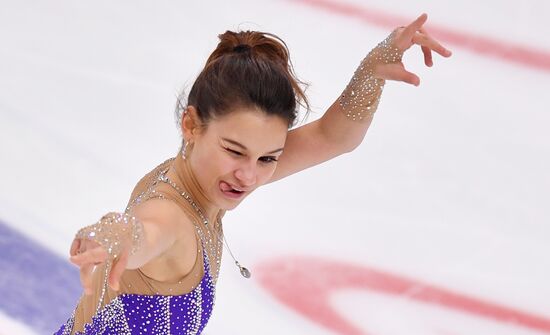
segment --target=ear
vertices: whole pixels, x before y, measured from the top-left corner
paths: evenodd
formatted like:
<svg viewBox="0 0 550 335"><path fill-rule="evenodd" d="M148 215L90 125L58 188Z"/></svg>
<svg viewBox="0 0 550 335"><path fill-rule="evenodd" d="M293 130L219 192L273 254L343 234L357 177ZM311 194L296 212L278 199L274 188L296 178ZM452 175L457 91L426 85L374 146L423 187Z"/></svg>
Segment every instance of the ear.
<svg viewBox="0 0 550 335"><path fill-rule="evenodd" d="M185 141L193 142L193 139L197 136L199 129L200 131L201 123L200 118L199 118L197 109L192 105L186 107L183 114L181 124L181 128L183 136Z"/></svg>

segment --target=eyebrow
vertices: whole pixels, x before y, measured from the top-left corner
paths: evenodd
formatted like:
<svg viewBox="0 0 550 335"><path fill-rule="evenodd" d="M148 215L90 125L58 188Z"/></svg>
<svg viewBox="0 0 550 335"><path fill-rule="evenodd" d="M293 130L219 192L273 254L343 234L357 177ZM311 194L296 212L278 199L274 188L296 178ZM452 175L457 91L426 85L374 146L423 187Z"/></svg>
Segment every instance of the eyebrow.
<svg viewBox="0 0 550 335"><path fill-rule="evenodd" d="M244 150L247 151L248 151L247 147L240 143L236 141L226 138L220 138L224 141L232 144L239 147ZM283 151L284 148L280 148L275 150L274 150L267 153L268 154L272 154Z"/></svg>

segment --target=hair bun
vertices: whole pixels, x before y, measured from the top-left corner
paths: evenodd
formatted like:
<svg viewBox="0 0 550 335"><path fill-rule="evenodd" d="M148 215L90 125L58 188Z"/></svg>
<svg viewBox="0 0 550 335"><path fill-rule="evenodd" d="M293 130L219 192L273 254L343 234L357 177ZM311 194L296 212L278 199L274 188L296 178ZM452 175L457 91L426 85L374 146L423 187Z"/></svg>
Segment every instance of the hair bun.
<svg viewBox="0 0 550 335"><path fill-rule="evenodd" d="M269 60L277 63L286 68L289 66L289 54L286 46L282 40L276 36L272 34L254 31L241 31L237 32L227 31L219 36L219 44L207 61L207 66L213 62L224 56L228 56L238 54L249 54L256 59L260 58Z"/></svg>

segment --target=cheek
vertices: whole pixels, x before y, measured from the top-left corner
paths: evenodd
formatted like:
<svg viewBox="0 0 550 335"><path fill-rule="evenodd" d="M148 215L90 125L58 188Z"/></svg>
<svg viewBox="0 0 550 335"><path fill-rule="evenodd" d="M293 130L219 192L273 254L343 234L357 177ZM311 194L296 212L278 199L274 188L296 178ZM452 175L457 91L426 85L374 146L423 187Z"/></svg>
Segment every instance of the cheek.
<svg viewBox="0 0 550 335"><path fill-rule="evenodd" d="M258 178L259 186L264 184L268 181L270 180L274 173L276 168L276 164L272 164L262 167L261 165L258 169Z"/></svg>
<svg viewBox="0 0 550 335"><path fill-rule="evenodd" d="M201 180L201 184L206 188L210 188L219 181L219 179L230 173L232 166L232 160L227 154L218 150L213 150L210 148L205 148L197 158L196 156L195 173L196 177Z"/></svg>
<svg viewBox="0 0 550 335"><path fill-rule="evenodd" d="M238 167L236 160L231 157L227 153L223 152L217 152L209 158L211 158L209 164L212 166L211 171L218 175L216 177L225 177L233 173Z"/></svg>

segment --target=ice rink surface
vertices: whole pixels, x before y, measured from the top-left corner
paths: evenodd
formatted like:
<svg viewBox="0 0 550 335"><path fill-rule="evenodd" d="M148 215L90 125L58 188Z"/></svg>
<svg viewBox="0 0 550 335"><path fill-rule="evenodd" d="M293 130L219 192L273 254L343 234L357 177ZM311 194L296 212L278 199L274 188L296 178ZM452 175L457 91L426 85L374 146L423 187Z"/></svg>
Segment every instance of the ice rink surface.
<svg viewBox="0 0 550 335"><path fill-rule="evenodd" d="M550 37L550 4L546 1L352 1L170 1L1 1L0 22L0 265L0 334L49 334L56 330L69 316L80 294L78 273L67 261L69 245L77 228L93 223L107 211L123 210L133 186L143 174L178 151L180 141L173 115L176 92L189 87L218 41L216 36L226 30L249 29L274 32L287 42L298 76L311 84L308 93L314 109L307 122L319 118L345 86L362 57L395 27L407 23L423 12L429 13L428 29L455 53L450 60L435 56L434 68L424 68L420 49L406 54L405 66L422 78L419 88L393 82L387 83L379 110L363 144L353 152L260 189L225 218L225 233L235 254L254 274L249 282L240 277L226 253L218 288L216 308L205 334L224 334L517 335L550 334Z"/></svg>

